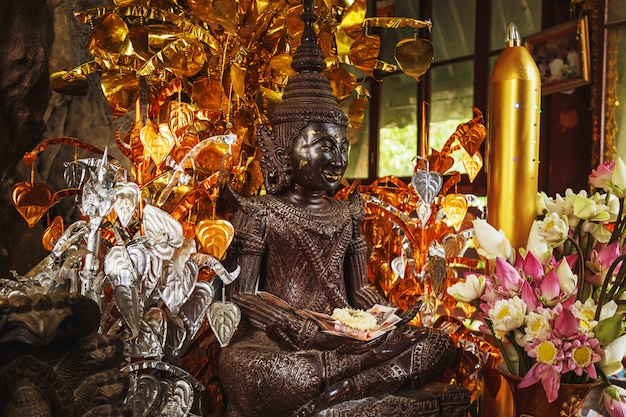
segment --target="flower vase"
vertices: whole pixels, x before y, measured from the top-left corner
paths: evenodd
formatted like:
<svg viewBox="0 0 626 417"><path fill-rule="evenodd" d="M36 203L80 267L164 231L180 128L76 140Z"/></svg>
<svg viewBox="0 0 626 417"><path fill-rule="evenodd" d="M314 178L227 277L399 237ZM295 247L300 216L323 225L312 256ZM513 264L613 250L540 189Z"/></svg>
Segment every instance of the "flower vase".
<svg viewBox="0 0 626 417"><path fill-rule="evenodd" d="M600 380L588 383L574 384L561 383L557 398L552 403L548 402L545 391L540 382L525 388L519 388L518 385L523 378L500 371L507 382L512 392L515 417L535 417L550 416L571 417L580 416L582 407L585 401L585 398L592 388L602 383Z"/></svg>

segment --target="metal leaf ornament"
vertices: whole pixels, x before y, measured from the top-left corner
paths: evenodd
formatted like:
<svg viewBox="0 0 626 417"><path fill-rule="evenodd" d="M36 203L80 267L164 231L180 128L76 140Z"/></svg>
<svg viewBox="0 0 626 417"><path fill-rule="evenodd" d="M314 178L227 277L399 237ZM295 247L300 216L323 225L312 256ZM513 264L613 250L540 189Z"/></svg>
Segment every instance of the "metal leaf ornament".
<svg viewBox="0 0 626 417"><path fill-rule="evenodd" d="M140 140L144 147L144 151L152 160L157 167L161 165L176 143L167 124L166 123L163 127L154 123L149 123L141 129L140 136Z"/></svg>
<svg viewBox="0 0 626 417"><path fill-rule="evenodd" d="M143 222L145 233L152 250L159 259L170 260L174 254L176 248L180 248L183 244L184 238L181 223L174 218L170 214L151 205L145 205L143 212Z"/></svg>
<svg viewBox="0 0 626 417"><path fill-rule="evenodd" d="M430 204L434 201L442 187L443 183L443 176L438 172L420 169L416 169L412 177L411 182L418 195L425 204Z"/></svg>
<svg viewBox="0 0 626 417"><path fill-rule="evenodd" d="M62 216L56 216L44 232L42 238L42 244L45 249L49 252L53 250L55 244L62 235L65 229L64 225L64 221Z"/></svg>
<svg viewBox="0 0 626 417"><path fill-rule="evenodd" d="M428 71L434 58L434 50L432 42L426 39L422 38L415 39L411 38L401 40L397 43L395 51L395 58L399 66L404 73L412 77L417 81Z"/></svg>
<svg viewBox="0 0 626 417"><path fill-rule="evenodd" d="M237 305L228 301L214 302L209 308L208 314L207 314L210 325L221 347L227 346L238 326L241 319L241 311Z"/></svg>
<svg viewBox="0 0 626 417"><path fill-rule="evenodd" d="M463 194L449 194L444 197L442 203L442 207L445 212L447 217L453 225L454 229L458 232L462 224L468 209L468 204L467 200Z"/></svg>
<svg viewBox="0 0 626 417"><path fill-rule="evenodd" d="M222 259L234 236L234 228L232 224L226 220L220 219L206 219L199 222L196 227L196 237L206 252L208 254L219 260Z"/></svg>
<svg viewBox="0 0 626 417"><path fill-rule="evenodd" d="M72 161L70 162L65 162L64 165L65 168L63 173L64 179L68 187L73 188L82 188L83 185L88 176L88 165L81 161Z"/></svg>
<svg viewBox="0 0 626 417"><path fill-rule="evenodd" d="M114 189L116 194L116 198L113 204L113 208L117 215L121 225L127 227L134 213L140 198L140 190L136 183L130 182L118 185Z"/></svg>
<svg viewBox="0 0 626 417"><path fill-rule="evenodd" d="M53 203L54 195L54 191L51 186L45 183L19 182L14 185L11 195L13 205L24 219L27 223L29 227L33 227L49 209Z"/></svg>
<svg viewBox="0 0 626 417"><path fill-rule="evenodd" d="M474 153L472 157L466 151L462 151L462 162L467 172L468 177L471 183L475 179L478 173L483 167L483 162L482 155L478 152Z"/></svg>
<svg viewBox="0 0 626 417"><path fill-rule="evenodd" d="M420 223L421 227L425 227L427 225L428 221L432 214L432 210L430 204L426 204L426 203L422 201L418 201L416 208L416 212L417 216L420 221Z"/></svg>

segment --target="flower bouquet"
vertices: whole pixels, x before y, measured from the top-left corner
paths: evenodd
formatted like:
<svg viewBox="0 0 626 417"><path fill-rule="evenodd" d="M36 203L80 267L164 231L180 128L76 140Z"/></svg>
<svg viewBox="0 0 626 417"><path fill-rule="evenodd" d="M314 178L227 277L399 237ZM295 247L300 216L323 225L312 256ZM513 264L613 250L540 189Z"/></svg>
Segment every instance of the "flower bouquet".
<svg viewBox="0 0 626 417"><path fill-rule="evenodd" d="M626 215L624 208L626 193L626 165L619 159L599 166L588 178L595 189L595 193L566 191L564 196L549 197L543 193L538 194L538 216L531 229L526 248L513 249L504 234L479 218L473 221L479 255L486 259L485 273L470 273L446 290L458 301L474 305L482 322L482 331L493 335L509 372L522 378L518 387L522 388L541 383L549 403L555 401L562 383L587 383L601 378L606 384L603 394L605 408L610 416L626 416L626 392L609 378L623 371L622 361L626 353L626 337L624 324L626 277L625 259Z"/></svg>

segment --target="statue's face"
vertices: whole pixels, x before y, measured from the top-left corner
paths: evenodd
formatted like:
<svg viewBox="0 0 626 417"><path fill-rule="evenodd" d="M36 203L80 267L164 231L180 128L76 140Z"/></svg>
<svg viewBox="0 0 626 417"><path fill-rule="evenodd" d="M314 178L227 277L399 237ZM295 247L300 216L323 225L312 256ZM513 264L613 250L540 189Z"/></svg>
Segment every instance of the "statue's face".
<svg viewBox="0 0 626 417"><path fill-rule="evenodd" d="M329 123L315 122L309 122L300 132L294 142L290 157L290 161L293 171L292 181L299 186L312 191L333 191L338 187L347 167L347 160L349 148L349 143L345 127Z"/></svg>

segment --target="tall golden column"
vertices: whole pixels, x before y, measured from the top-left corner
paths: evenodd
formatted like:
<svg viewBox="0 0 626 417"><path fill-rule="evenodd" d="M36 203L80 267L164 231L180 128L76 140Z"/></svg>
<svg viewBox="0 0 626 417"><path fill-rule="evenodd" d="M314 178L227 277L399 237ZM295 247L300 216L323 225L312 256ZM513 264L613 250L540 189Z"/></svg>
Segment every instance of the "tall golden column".
<svg viewBox="0 0 626 417"><path fill-rule="evenodd" d="M487 221L496 228L504 231L514 248L525 247L532 223L536 216L536 198L538 187L541 87L540 72L531 54L523 45L517 28L512 22L509 26L506 47L496 61L491 79L491 92L487 170L488 176L487 199Z"/></svg>

